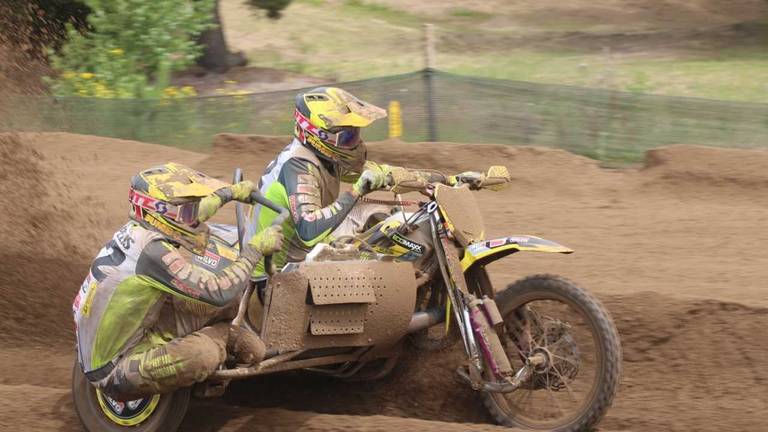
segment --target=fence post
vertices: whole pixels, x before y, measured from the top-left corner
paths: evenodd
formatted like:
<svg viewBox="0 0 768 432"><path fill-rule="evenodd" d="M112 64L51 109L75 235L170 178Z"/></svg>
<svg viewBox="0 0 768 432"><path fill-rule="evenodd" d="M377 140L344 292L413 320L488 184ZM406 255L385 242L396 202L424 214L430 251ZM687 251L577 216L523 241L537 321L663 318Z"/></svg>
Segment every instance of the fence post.
<svg viewBox="0 0 768 432"><path fill-rule="evenodd" d="M428 141L433 142L438 140L434 99L434 77L435 73L434 64L434 49L433 24L424 24L424 53L425 67L423 71L423 75L425 87L426 108L428 131Z"/></svg>
<svg viewBox="0 0 768 432"><path fill-rule="evenodd" d="M399 101L393 100L389 102L388 111L388 117L389 121L388 126L388 138L398 138L402 137L403 130L402 129L402 124L401 107Z"/></svg>

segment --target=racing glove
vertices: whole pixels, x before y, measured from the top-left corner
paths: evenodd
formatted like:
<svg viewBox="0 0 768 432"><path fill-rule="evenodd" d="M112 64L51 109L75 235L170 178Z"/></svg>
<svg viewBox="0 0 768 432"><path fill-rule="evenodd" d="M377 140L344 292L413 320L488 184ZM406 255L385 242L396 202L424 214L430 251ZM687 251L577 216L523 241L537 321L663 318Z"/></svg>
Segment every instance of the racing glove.
<svg viewBox="0 0 768 432"><path fill-rule="evenodd" d="M225 187L221 188L212 194L201 199L200 206L198 212L198 218L200 222L204 222L211 218L223 205L233 200L245 203L250 203L250 195L255 187L253 182L249 181L244 181Z"/></svg>
<svg viewBox="0 0 768 432"><path fill-rule="evenodd" d="M377 166L372 166L364 171L356 182L352 186L353 191L359 196L365 195L371 192L385 187L388 183L388 169L386 165L375 165Z"/></svg>
<svg viewBox="0 0 768 432"><path fill-rule="evenodd" d="M263 255L270 255L275 252L281 250L284 238L281 226L270 226L256 234L249 240L248 245Z"/></svg>

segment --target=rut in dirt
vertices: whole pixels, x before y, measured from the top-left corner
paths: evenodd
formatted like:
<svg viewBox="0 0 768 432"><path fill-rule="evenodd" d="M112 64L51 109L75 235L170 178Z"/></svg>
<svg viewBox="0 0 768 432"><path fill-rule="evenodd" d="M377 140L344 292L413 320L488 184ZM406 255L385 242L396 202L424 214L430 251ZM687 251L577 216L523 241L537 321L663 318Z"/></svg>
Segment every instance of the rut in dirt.
<svg viewBox="0 0 768 432"><path fill-rule="evenodd" d="M621 388L615 404L601 424L600 429L633 429L639 425L650 430L686 428L711 431L728 429L740 424L746 431L758 421L761 406L768 400L768 370L760 366L768 363L768 339L763 336L768 324L768 309L710 300L679 300L651 292L624 296L602 296L603 301L615 320L622 338L624 369ZM221 403L254 408L270 407L329 414L380 415L468 423L493 423L477 394L456 378L455 368L465 357L458 345L446 353L420 353L411 348L406 350L398 366L389 377L377 382L349 383L304 372L288 373L232 383ZM719 415L724 411L740 410L738 423ZM705 413L700 407L706 398L719 408ZM647 410L637 410L638 406L647 406ZM727 369L727 376L720 375Z"/></svg>

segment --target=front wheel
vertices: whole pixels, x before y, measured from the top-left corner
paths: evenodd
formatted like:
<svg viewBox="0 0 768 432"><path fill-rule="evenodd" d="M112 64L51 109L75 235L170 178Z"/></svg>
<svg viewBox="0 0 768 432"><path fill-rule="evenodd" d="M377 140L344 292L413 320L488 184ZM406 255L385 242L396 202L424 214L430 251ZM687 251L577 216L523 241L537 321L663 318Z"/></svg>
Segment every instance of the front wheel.
<svg viewBox="0 0 768 432"><path fill-rule="evenodd" d="M483 401L497 422L509 426L531 429L571 432L589 430L601 420L612 403L618 389L621 365L621 348L617 330L610 316L600 302L585 290L560 276L538 275L521 279L496 295L495 299L505 322L499 334L509 360L516 370L523 367L525 360L534 355L545 358L545 363L535 366L530 378L517 390L507 393L483 392Z"/></svg>
<svg viewBox="0 0 768 432"><path fill-rule="evenodd" d="M117 401L98 390L87 380L76 359L73 371L72 389L75 408L83 426L90 432L102 431L109 432L161 432L177 430L185 415L190 401L191 388L178 389L174 392L131 401Z"/></svg>

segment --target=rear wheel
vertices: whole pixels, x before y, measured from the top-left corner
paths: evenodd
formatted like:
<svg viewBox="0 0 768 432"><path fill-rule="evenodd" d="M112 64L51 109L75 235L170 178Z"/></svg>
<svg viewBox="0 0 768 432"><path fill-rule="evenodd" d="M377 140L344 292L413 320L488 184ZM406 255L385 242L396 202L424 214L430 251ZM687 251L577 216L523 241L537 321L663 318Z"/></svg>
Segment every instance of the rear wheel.
<svg viewBox="0 0 768 432"><path fill-rule="evenodd" d="M130 401L117 401L98 390L88 381L76 360L74 365L72 390L76 411L84 427L91 432L101 431L114 432L146 432L175 431L181 423L186 413L190 398L191 389L187 388L181 389L171 393Z"/></svg>
<svg viewBox="0 0 768 432"><path fill-rule="evenodd" d="M495 419L502 424L521 428L570 432L588 430L598 423L611 405L618 388L621 364L621 351L618 333L609 315L600 302L583 289L563 278L546 275L536 275L517 281L496 296L496 301L504 319L504 328L499 333L512 366L517 370L525 364L525 359L540 353L547 360L534 368L532 375L519 389L508 393L483 392L483 401ZM486 375L487 380L494 378Z"/></svg>

